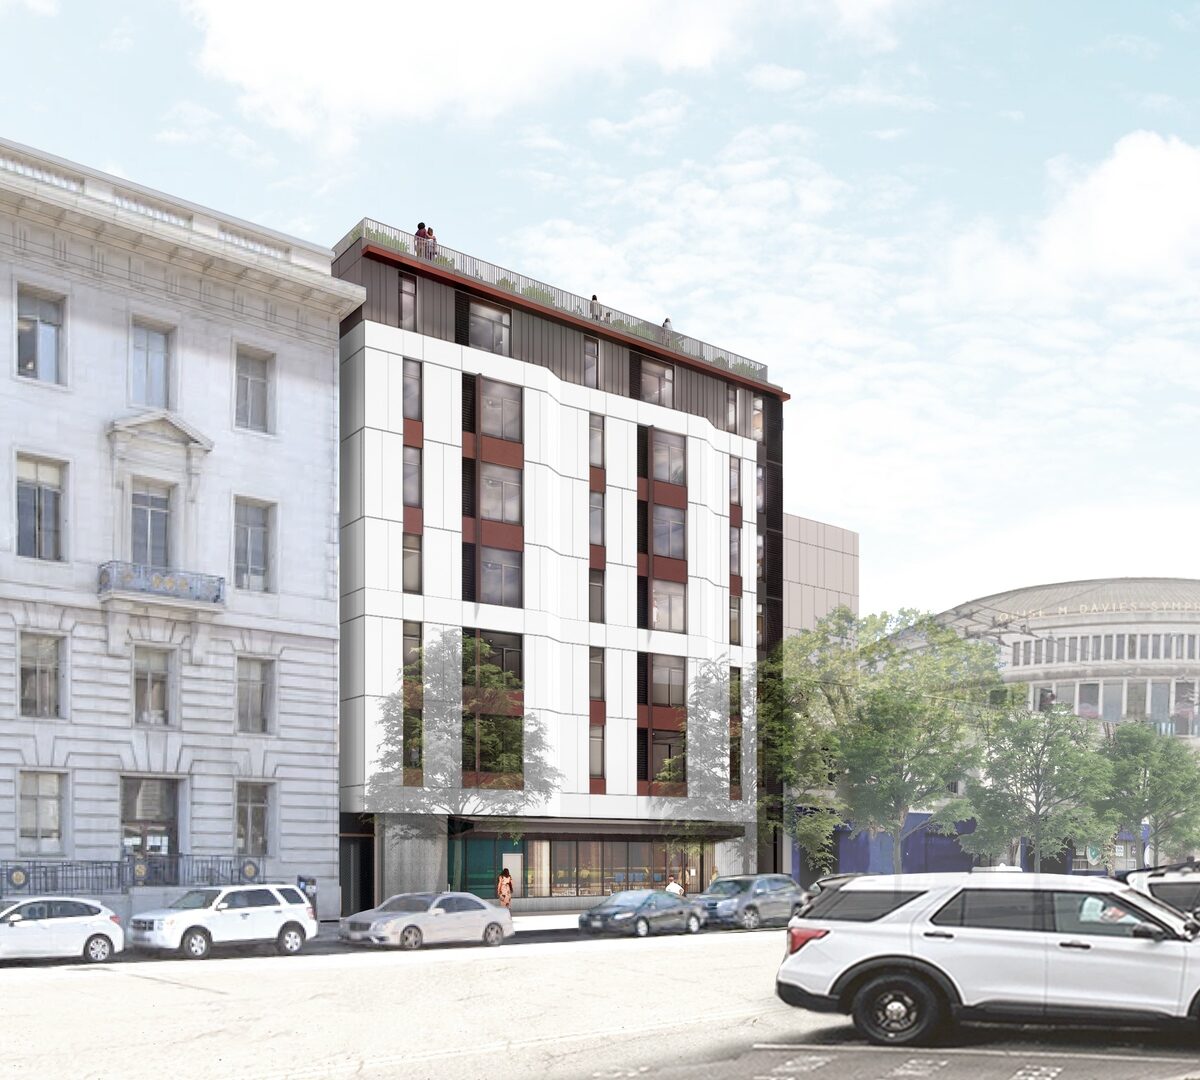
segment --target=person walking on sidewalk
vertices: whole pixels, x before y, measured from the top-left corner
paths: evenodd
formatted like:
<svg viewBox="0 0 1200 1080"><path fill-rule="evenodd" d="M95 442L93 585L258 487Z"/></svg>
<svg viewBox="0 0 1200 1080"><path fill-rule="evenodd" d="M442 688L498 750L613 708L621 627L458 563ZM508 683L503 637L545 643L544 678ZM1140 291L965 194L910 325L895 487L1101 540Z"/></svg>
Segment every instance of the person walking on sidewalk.
<svg viewBox="0 0 1200 1080"><path fill-rule="evenodd" d="M676 880L674 874L668 875L668 882L665 888L665 892L680 897L684 895L685 890Z"/></svg>
<svg viewBox="0 0 1200 1080"><path fill-rule="evenodd" d="M513 889L513 885L510 872L506 866L501 870L496 887L496 895L500 905L506 908L510 908Z"/></svg>

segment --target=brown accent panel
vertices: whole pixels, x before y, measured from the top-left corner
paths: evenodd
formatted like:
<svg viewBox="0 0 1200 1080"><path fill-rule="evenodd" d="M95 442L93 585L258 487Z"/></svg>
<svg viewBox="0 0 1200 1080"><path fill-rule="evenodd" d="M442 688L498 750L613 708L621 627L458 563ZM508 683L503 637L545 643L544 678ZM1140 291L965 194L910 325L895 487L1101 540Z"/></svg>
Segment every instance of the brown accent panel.
<svg viewBox="0 0 1200 1080"><path fill-rule="evenodd" d="M729 798L736 801L742 799L742 788L740 784L731 784L730 789Z"/></svg>
<svg viewBox="0 0 1200 1080"><path fill-rule="evenodd" d="M741 575L730 575L730 581L729 588L731 596L735 596L740 597L743 592L743 585Z"/></svg>
<svg viewBox="0 0 1200 1080"><path fill-rule="evenodd" d="M653 575L655 579L682 583L686 583L688 578L686 561L655 555L653 563Z"/></svg>
<svg viewBox="0 0 1200 1080"><path fill-rule="evenodd" d="M637 795L642 796L650 796L650 782L639 780L637 782Z"/></svg>
<svg viewBox="0 0 1200 1080"><path fill-rule="evenodd" d="M683 509L687 509L687 486L673 484L660 481L653 481L653 503Z"/></svg>
<svg viewBox="0 0 1200 1080"><path fill-rule="evenodd" d="M730 722L730 737L740 737L742 733L742 723L740 715L731 715Z"/></svg>
<svg viewBox="0 0 1200 1080"><path fill-rule="evenodd" d="M589 794L596 795L602 795L606 794L606 782L605 778L589 778Z"/></svg>
<svg viewBox="0 0 1200 1080"><path fill-rule="evenodd" d="M467 516L463 516L462 521L462 541L468 543L477 543L477 519Z"/></svg>
<svg viewBox="0 0 1200 1080"><path fill-rule="evenodd" d="M589 545L589 569L600 570L605 570L606 566L606 548L602 545Z"/></svg>
<svg viewBox="0 0 1200 1080"><path fill-rule="evenodd" d="M685 730L686 722L686 707L651 706L652 727L656 730L679 732Z"/></svg>
<svg viewBox="0 0 1200 1080"><path fill-rule="evenodd" d="M648 728L650 725L650 706L640 703L637 707L637 727L642 728Z"/></svg>
<svg viewBox="0 0 1200 1080"><path fill-rule="evenodd" d="M475 459L478 455L477 437L474 433L462 432L462 453L463 457Z"/></svg>
<svg viewBox="0 0 1200 1080"><path fill-rule="evenodd" d="M403 443L406 446L417 447L423 447L423 421L405 418L403 429Z"/></svg>
<svg viewBox="0 0 1200 1080"><path fill-rule="evenodd" d="M639 553L637 561L637 575L643 577L649 577L649 557L647 553Z"/></svg>
<svg viewBox="0 0 1200 1080"><path fill-rule="evenodd" d="M589 703L589 725L604 726L606 721L606 701L591 699Z"/></svg>
<svg viewBox="0 0 1200 1080"><path fill-rule="evenodd" d="M483 461L521 470L524 466L524 444L501 439L482 434L479 438L479 458Z"/></svg>
<svg viewBox="0 0 1200 1080"><path fill-rule="evenodd" d="M523 776L519 774L504 774L467 771L462 772L462 788L480 788L502 790L523 790Z"/></svg>
<svg viewBox="0 0 1200 1080"><path fill-rule="evenodd" d="M687 782L663 782L649 781L648 786L648 794L658 797L687 797Z"/></svg>
<svg viewBox="0 0 1200 1080"><path fill-rule="evenodd" d="M403 514L403 532L409 534L421 534L423 531L423 510L419 507L405 506Z"/></svg>
<svg viewBox="0 0 1200 1080"><path fill-rule="evenodd" d="M481 519L479 525L480 543L484 546L497 548L512 551L523 551L523 526Z"/></svg>
<svg viewBox="0 0 1200 1080"><path fill-rule="evenodd" d="M598 322L585 315L576 316L564 311L545 308L540 305L523 303L519 295L476 281L465 279L426 260L400 254L370 243L364 243L362 249L362 255L393 267L402 267L422 277L440 282L452 288L466 291L513 310L514 316L519 311L535 316L540 320L573 328L588 336L598 336L700 376L705 376L719 386L728 381L762 394L771 394L785 401L790 397L781 390L746 378L731 371L723 371L665 348L650 340L618 331L610 323ZM514 338L517 330L517 321L513 318ZM528 357L513 352L521 358L535 362ZM398 292L393 302L398 304Z"/></svg>
<svg viewBox="0 0 1200 1080"><path fill-rule="evenodd" d="M648 501L649 497L649 484L647 478L642 477L638 478L637 494L637 498L642 501Z"/></svg>
<svg viewBox="0 0 1200 1080"><path fill-rule="evenodd" d="M589 490L594 491L604 491L606 488L606 473L604 468L600 467L589 466Z"/></svg>
<svg viewBox="0 0 1200 1080"><path fill-rule="evenodd" d="M731 505L729 513L730 527L741 528L743 524L743 511L740 505Z"/></svg>

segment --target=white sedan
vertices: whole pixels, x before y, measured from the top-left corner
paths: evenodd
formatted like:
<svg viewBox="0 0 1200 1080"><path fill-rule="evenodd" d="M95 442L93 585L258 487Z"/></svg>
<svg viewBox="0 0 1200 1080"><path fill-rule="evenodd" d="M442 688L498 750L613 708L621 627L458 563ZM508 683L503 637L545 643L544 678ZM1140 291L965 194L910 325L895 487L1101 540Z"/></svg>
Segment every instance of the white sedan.
<svg viewBox="0 0 1200 1080"><path fill-rule="evenodd" d="M0 960L35 958L74 957L90 963L104 963L125 948L125 936L119 918L113 911L94 901L65 897L32 897L18 901L0 902Z"/></svg>
<svg viewBox="0 0 1200 1080"><path fill-rule="evenodd" d="M424 944L459 942L482 943L489 946L498 946L514 932L509 909L488 903L469 893L446 892L442 893L410 893L393 896L375 908L343 918L340 923L339 937L348 943L393 946L409 950L420 948Z"/></svg>

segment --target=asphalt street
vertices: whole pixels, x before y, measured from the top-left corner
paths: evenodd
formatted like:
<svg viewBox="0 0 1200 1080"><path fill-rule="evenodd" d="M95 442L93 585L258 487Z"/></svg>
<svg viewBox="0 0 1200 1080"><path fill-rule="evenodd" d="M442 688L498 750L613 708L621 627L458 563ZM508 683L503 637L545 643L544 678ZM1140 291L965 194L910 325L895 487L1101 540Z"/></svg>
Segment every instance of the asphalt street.
<svg viewBox="0 0 1200 1080"><path fill-rule="evenodd" d="M280 958L261 950L196 961L139 958L97 968L74 963L0 964L0 997L5 1003L0 1078L228 1080L397 1080L548 1077L557 1080L775 1080L811 1076L833 1080L1173 1080L1200 1076L1200 1041L1190 1034L993 1028L964 1028L945 1046L917 1051L867 1047L842 1018L794 1011L774 998L774 978L785 944L782 930L631 940L584 940L551 931L544 941L521 939L497 949L468 946L429 948L417 953L350 951L326 937L295 958Z"/></svg>

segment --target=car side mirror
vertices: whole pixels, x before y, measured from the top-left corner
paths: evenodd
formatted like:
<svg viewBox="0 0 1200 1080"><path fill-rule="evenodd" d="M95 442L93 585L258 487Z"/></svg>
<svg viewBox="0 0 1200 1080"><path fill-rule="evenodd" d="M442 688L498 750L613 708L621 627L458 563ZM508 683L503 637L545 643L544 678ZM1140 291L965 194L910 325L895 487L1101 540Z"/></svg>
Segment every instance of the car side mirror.
<svg viewBox="0 0 1200 1080"><path fill-rule="evenodd" d="M445 913L445 909L440 907L436 907L431 910L432 914L436 916L440 916Z"/></svg>
<svg viewBox="0 0 1200 1080"><path fill-rule="evenodd" d="M1131 936L1135 938L1152 940L1158 942L1163 941L1167 935L1163 929L1150 923L1140 922L1133 927Z"/></svg>
<svg viewBox="0 0 1200 1080"><path fill-rule="evenodd" d="M13 925L23 920L24 916L18 913L14 913L8 917L5 921L8 925Z"/></svg>
<svg viewBox="0 0 1200 1080"><path fill-rule="evenodd" d="M221 902L215 905L215 911L222 911L228 909L230 906L228 902Z"/></svg>

